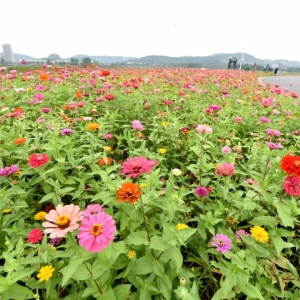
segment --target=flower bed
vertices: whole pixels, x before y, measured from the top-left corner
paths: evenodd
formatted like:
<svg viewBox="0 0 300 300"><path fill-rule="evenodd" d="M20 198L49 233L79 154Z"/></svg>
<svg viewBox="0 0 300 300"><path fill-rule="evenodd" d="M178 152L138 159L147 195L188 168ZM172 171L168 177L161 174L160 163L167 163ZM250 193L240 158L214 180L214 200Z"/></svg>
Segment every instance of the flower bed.
<svg viewBox="0 0 300 300"><path fill-rule="evenodd" d="M287 88L260 84L252 73L234 71L195 69L125 69L105 70L93 65L82 68L44 68L22 73L0 69L0 165L1 207L0 260L0 299L214 299L295 299L299 299L298 256L298 226L300 185L299 126L299 102L295 93L290 93Z"/></svg>

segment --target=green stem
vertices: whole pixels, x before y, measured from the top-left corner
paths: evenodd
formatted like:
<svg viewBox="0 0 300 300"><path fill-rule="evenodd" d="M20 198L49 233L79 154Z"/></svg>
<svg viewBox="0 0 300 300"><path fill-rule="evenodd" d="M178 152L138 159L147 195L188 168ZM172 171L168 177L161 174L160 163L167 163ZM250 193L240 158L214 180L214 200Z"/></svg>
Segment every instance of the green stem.
<svg viewBox="0 0 300 300"><path fill-rule="evenodd" d="M73 235L70 233L68 233L69 236L72 241L72 242L74 246L74 250L75 248L78 253L78 254L81 259L82 255L81 252L79 250L78 245L74 239ZM98 283L94 278L94 280L92 280L96 283L95 284L101 295L103 295L103 292ZM83 263L85 266L90 275L92 276L93 273L92 272L89 268L87 264L85 263L87 262L83 262Z"/></svg>

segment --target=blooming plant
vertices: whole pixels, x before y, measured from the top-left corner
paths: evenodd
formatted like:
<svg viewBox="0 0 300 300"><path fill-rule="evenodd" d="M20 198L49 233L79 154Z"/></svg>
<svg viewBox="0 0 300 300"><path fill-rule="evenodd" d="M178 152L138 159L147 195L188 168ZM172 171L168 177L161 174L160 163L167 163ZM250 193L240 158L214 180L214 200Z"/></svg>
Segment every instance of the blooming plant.
<svg viewBox="0 0 300 300"><path fill-rule="evenodd" d="M0 80L0 154L0 299L67 299L154 300L205 299L299 299L299 226L300 203L299 100L297 94L272 85L262 85L252 73L241 71L176 68L135 69L131 68L107 69L92 64L82 67L49 67L23 72L1 67Z"/></svg>

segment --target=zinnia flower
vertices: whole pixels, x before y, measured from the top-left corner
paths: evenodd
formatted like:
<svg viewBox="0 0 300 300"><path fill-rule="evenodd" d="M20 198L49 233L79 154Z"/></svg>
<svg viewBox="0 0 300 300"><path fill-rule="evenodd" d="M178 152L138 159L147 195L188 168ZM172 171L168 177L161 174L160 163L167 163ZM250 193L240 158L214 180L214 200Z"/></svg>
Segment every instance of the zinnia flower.
<svg viewBox="0 0 300 300"><path fill-rule="evenodd" d="M235 172L235 167L229 163L222 163L222 164L216 167L215 174L221 176L230 176L234 174Z"/></svg>
<svg viewBox="0 0 300 300"><path fill-rule="evenodd" d="M136 256L136 252L132 250L129 250L127 254L128 259L132 259Z"/></svg>
<svg viewBox="0 0 300 300"><path fill-rule="evenodd" d="M295 176L300 177L300 156L297 156L287 155L281 159L281 169L286 172L286 174Z"/></svg>
<svg viewBox="0 0 300 300"><path fill-rule="evenodd" d="M271 120L265 117L261 117L259 120L262 122L267 123L269 123Z"/></svg>
<svg viewBox="0 0 300 300"><path fill-rule="evenodd" d="M183 223L178 223L176 227L178 230L182 230L188 228L189 228L189 226Z"/></svg>
<svg viewBox="0 0 300 300"><path fill-rule="evenodd" d="M83 216L79 206L73 204L62 206L64 205L59 204L55 210L51 210L45 217L46 221L47 220L51 222L42 222L42 226L46 228L44 231L46 233L50 233L50 238L65 237L68 232L70 232L79 227L78 221L82 220Z"/></svg>
<svg viewBox="0 0 300 300"><path fill-rule="evenodd" d="M128 182L129 183L124 183L117 192L116 195L118 197L117 201L120 202L125 202L129 201L132 205L133 204L139 199L142 192L137 184Z"/></svg>
<svg viewBox="0 0 300 300"><path fill-rule="evenodd" d="M71 135L73 132L73 130L69 128L63 128L62 130L61 128L60 134L63 135Z"/></svg>
<svg viewBox="0 0 300 300"><path fill-rule="evenodd" d="M231 153L231 148L228 146L224 146L221 150L223 154L227 154Z"/></svg>
<svg viewBox="0 0 300 300"><path fill-rule="evenodd" d="M25 143L26 141L26 139L22 137L21 138L17 138L14 140L14 144L16 145L20 145Z"/></svg>
<svg viewBox="0 0 300 300"><path fill-rule="evenodd" d="M134 130L141 131L144 129L143 124L142 126L141 121L137 120L133 120L135 121L132 121L132 127Z"/></svg>
<svg viewBox="0 0 300 300"><path fill-rule="evenodd" d="M103 135L104 139L109 139L113 138L113 134L109 133L106 133Z"/></svg>
<svg viewBox="0 0 300 300"><path fill-rule="evenodd" d="M271 142L266 142L266 144L269 148L271 150L277 149L281 149L284 147L280 144L278 144Z"/></svg>
<svg viewBox="0 0 300 300"><path fill-rule="evenodd" d="M112 162L113 161L111 157L107 157L106 159L101 158L98 160L98 164L101 165L110 165Z"/></svg>
<svg viewBox="0 0 300 300"><path fill-rule="evenodd" d="M46 154L42 153L43 154L33 154L29 157L28 164L33 167L36 168L38 168L46 164L50 159Z"/></svg>
<svg viewBox="0 0 300 300"><path fill-rule="evenodd" d="M251 236L257 241L263 243L267 242L269 240L269 236L265 229L259 226L255 226L250 229L251 233Z"/></svg>
<svg viewBox="0 0 300 300"><path fill-rule="evenodd" d="M46 281L48 281L53 275L53 273L55 269L50 265L48 266L49 265L42 267L39 271L38 275L36 276L39 278L39 282Z"/></svg>
<svg viewBox="0 0 300 300"><path fill-rule="evenodd" d="M266 133L273 136L278 136L276 137L280 136L280 131L272 129L266 129Z"/></svg>
<svg viewBox="0 0 300 300"><path fill-rule="evenodd" d="M110 101L114 100L115 97L111 94L107 94L103 97L107 100Z"/></svg>
<svg viewBox="0 0 300 300"><path fill-rule="evenodd" d="M86 208L82 213L82 214L84 217L88 217L88 216L97 214L104 211L103 208L100 204L91 204L86 207Z"/></svg>
<svg viewBox="0 0 300 300"><path fill-rule="evenodd" d="M1 169L0 170L0 176L3 177L7 177L12 175L19 171L19 167L15 165L13 165L9 167L5 167Z"/></svg>
<svg viewBox="0 0 300 300"><path fill-rule="evenodd" d="M100 124L96 123L88 123L87 126L87 130L92 131L93 130L97 130L100 126Z"/></svg>
<svg viewBox="0 0 300 300"><path fill-rule="evenodd" d="M121 169L121 173L122 175L126 175L128 177L135 178L142 175L144 173L151 173L153 167L157 165L158 163L157 161L153 160L149 160L144 157L140 156L142 157L135 157L127 159L122 165Z"/></svg>
<svg viewBox="0 0 300 300"><path fill-rule="evenodd" d="M286 193L292 196L300 196L300 178L299 178L295 176L288 176L284 179L283 186L284 188Z"/></svg>
<svg viewBox="0 0 300 300"><path fill-rule="evenodd" d="M93 253L102 251L104 247L105 248L109 246L111 242L114 238L114 234L116 230L115 222L111 216L103 212L93 215L92 215L83 219L80 227L79 228L80 233L77 235L78 239L78 243L88 251Z"/></svg>
<svg viewBox="0 0 300 300"><path fill-rule="evenodd" d="M168 151L164 148L160 148L159 151L160 154L164 154Z"/></svg>
<svg viewBox="0 0 300 300"><path fill-rule="evenodd" d="M249 233L242 229L241 229L237 231L236 231L235 235L238 240L242 240L241 237L241 235L249 236Z"/></svg>
<svg viewBox="0 0 300 300"><path fill-rule="evenodd" d="M39 213L35 214L34 219L37 220L44 220L47 213L44 211L40 211L42 212L37 212Z"/></svg>
<svg viewBox="0 0 300 300"><path fill-rule="evenodd" d="M172 170L173 175L175 176L179 176L183 173L182 172L180 169L176 168Z"/></svg>
<svg viewBox="0 0 300 300"><path fill-rule="evenodd" d="M39 229L32 229L34 230L30 231L27 237L28 242L33 243L37 243L41 240L43 239L44 233L44 232Z"/></svg>
<svg viewBox="0 0 300 300"><path fill-rule="evenodd" d="M203 125L202 126L201 124L197 126L196 129L199 132L197 133L204 134L208 134L212 133L212 128L205 124Z"/></svg>
<svg viewBox="0 0 300 300"><path fill-rule="evenodd" d="M202 186L198 186L195 190L195 194L200 197L207 197L208 193L208 192L207 188L206 188Z"/></svg>
<svg viewBox="0 0 300 300"><path fill-rule="evenodd" d="M227 235L221 234L217 234L213 237L211 245L217 247L216 250L222 253L226 253L227 252L232 248L231 243L231 241Z"/></svg>

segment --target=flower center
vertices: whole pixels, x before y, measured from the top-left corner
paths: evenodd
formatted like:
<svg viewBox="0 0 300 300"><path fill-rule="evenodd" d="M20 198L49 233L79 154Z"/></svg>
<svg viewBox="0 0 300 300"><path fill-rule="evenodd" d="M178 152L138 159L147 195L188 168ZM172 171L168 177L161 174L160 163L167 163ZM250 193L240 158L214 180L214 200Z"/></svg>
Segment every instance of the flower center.
<svg viewBox="0 0 300 300"><path fill-rule="evenodd" d="M126 190L124 194L126 197L127 198L131 198L133 195L132 191L128 190Z"/></svg>
<svg viewBox="0 0 300 300"><path fill-rule="evenodd" d="M66 215L61 215L63 216L59 216L57 220L57 224L60 229L64 229L68 227L70 223L70 220L68 216Z"/></svg>
<svg viewBox="0 0 300 300"><path fill-rule="evenodd" d="M294 162L294 165L298 167L300 166L300 161L298 160Z"/></svg>
<svg viewBox="0 0 300 300"><path fill-rule="evenodd" d="M90 229L90 233L96 237L100 235L102 231L102 225L98 223L95 223Z"/></svg>

